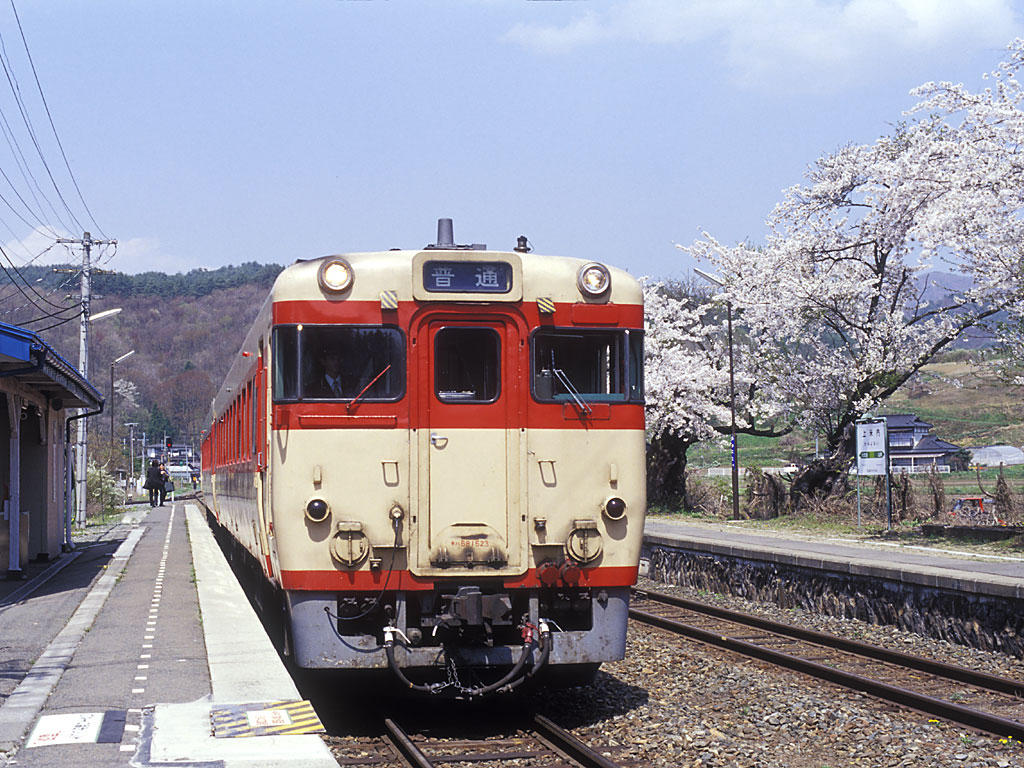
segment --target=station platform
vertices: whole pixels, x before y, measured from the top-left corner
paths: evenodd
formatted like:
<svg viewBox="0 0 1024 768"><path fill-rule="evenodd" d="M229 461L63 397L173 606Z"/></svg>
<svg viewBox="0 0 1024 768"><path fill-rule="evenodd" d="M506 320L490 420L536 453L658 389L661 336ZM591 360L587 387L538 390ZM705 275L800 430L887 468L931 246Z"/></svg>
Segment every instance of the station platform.
<svg viewBox="0 0 1024 768"><path fill-rule="evenodd" d="M1024 599L1024 557L990 554L944 547L910 545L863 537L819 535L788 532L747 531L743 522L701 523L652 518L645 523L645 549L650 546L674 547L707 554L794 566L840 574L881 579L999 598Z"/></svg>
<svg viewBox="0 0 1024 768"><path fill-rule="evenodd" d="M297 690L217 546L199 506L177 502L165 507L137 509L108 531L106 535L49 564L33 564L28 581L0 582L0 765L55 768L61 766L222 766L226 768L306 767L333 768L337 763L316 731L319 722Z"/></svg>

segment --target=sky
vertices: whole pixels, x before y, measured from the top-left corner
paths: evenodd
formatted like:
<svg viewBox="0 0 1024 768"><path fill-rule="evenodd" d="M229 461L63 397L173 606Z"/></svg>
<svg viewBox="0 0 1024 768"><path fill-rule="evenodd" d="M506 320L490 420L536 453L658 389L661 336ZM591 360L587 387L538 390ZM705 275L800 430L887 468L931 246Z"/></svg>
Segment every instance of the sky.
<svg viewBox="0 0 1024 768"><path fill-rule="evenodd" d="M525 234L536 252L593 259L657 278L684 278L693 263L678 248L707 232L723 242L762 241L771 209L817 158L849 143L870 143L890 129L915 102L910 89L932 79L978 86L1024 27L1023 0L226 0L53 0L0 4L0 38L7 81L1 80L0 241L15 264L76 261L81 253L54 242L57 237L116 239L119 245L92 250L103 268L132 273L155 270L171 273L253 261L285 264L332 253L419 247L435 240L438 217L454 218L455 240L508 250Z"/></svg>

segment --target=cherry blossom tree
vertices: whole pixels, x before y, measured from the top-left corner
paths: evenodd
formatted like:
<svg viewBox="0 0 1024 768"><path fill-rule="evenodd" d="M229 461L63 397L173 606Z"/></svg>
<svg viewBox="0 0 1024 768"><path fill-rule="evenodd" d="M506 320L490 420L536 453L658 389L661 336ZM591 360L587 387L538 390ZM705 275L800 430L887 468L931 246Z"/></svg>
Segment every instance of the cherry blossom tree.
<svg viewBox="0 0 1024 768"><path fill-rule="evenodd" d="M869 145L849 145L816 161L808 171L807 182L787 190L769 219L769 230L763 247L727 246L707 234L687 250L713 265L725 284L721 295L732 302L763 362L768 381L794 405L799 424L823 433L831 450L839 450L852 423L898 389L914 373L967 330L992 323L999 313L1022 304L1024 228L1024 94L1015 76L1024 62L1024 40L1010 45L1010 58L988 77L992 85L977 93L950 83L928 83L914 91L921 101L892 133ZM934 290L940 272L965 276L961 290Z"/></svg>
<svg viewBox="0 0 1024 768"><path fill-rule="evenodd" d="M690 507L686 476L688 449L695 443L718 439L731 432L731 395L728 364L728 344L725 309L711 300L705 289L686 284L646 283L645 288L645 393L647 412L649 500ZM734 340L737 433L779 436L791 430L791 424L785 415L785 406L771 399L771 390L761 385L767 373L758 369L760 357L750 348L745 336L737 332Z"/></svg>

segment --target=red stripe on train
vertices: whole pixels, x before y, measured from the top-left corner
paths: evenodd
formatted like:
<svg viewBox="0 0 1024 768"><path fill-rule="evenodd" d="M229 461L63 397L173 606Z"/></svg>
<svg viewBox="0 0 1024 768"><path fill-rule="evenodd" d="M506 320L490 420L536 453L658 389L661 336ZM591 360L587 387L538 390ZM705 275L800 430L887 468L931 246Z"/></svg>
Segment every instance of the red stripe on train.
<svg viewBox="0 0 1024 768"><path fill-rule="evenodd" d="M388 590L425 591L433 590L444 582L431 578L418 577L406 570L394 571L389 576L387 571L356 571L350 572L281 570L281 581L283 589L298 591L378 591L385 588L385 582ZM612 587L631 586L637 582L638 566L609 566L582 570L579 587ZM523 576L503 579L503 585L505 589L526 588L537 588L541 586L536 569L531 569ZM467 578L487 578L487 574L482 573L451 578L452 582L465 582Z"/></svg>
<svg viewBox="0 0 1024 768"><path fill-rule="evenodd" d="M484 314L493 316L517 314L523 317L530 328L541 326L613 326L629 328L642 328L644 319L642 304L591 304L580 302L556 302L554 314L540 314L535 300L507 304L495 303L484 306L434 302L400 302L397 310L383 310L379 301L355 300L336 301L312 300L274 301L272 309L272 321L276 324L305 323L383 323L408 328L414 314L425 309L447 312L464 312L476 315Z"/></svg>

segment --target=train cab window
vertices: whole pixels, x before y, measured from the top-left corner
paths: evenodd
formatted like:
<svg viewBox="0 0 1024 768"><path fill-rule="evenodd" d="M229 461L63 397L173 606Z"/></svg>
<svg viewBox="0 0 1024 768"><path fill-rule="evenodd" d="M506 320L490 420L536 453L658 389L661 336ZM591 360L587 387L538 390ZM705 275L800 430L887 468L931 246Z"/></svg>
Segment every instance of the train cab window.
<svg viewBox="0 0 1024 768"><path fill-rule="evenodd" d="M377 326L349 326L304 325L300 326L278 326L275 330L275 400L329 400L394 401L403 398L405 390L405 339L397 328Z"/></svg>
<svg viewBox="0 0 1024 768"><path fill-rule="evenodd" d="M465 327L447 327L439 330L435 337L435 393L439 400L448 403L482 403L495 401L500 393L500 337L493 328Z"/></svg>
<svg viewBox="0 0 1024 768"><path fill-rule="evenodd" d="M641 330L589 330L572 328L544 330L535 333L532 343L532 382L534 398L542 402L567 402L579 397L588 402L643 402L643 335Z"/></svg>

